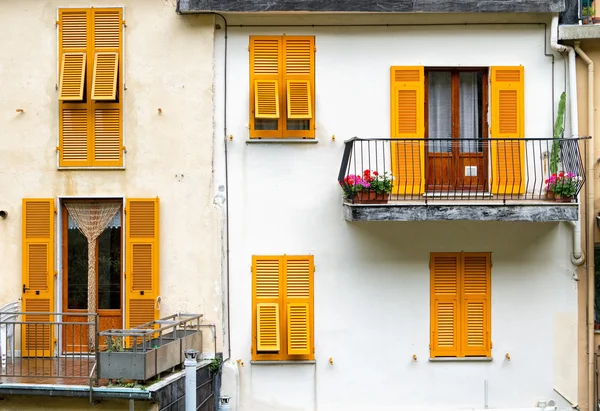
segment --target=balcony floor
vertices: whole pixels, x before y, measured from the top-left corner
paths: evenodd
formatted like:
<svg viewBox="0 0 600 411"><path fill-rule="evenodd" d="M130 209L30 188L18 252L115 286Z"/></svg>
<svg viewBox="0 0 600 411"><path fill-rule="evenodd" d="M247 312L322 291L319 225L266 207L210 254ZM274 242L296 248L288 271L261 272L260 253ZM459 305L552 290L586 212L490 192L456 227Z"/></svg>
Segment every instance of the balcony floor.
<svg viewBox="0 0 600 411"><path fill-rule="evenodd" d="M579 203L561 203L553 201L533 200L524 201L520 200L499 200L495 199L461 200L429 199L425 200L414 200L390 201L385 204L355 204L344 202L343 207L344 218L348 221L431 221L453 220L474 221L513 221L546 222L575 221L579 218Z"/></svg>
<svg viewBox="0 0 600 411"><path fill-rule="evenodd" d="M15 358L13 365L9 358L7 362L6 370L1 370L0 377L0 388L5 384L45 384L68 385L89 385L89 376L95 363L95 357L84 358L78 355L76 358L69 357L51 358ZM109 380L101 380L99 385L107 385Z"/></svg>

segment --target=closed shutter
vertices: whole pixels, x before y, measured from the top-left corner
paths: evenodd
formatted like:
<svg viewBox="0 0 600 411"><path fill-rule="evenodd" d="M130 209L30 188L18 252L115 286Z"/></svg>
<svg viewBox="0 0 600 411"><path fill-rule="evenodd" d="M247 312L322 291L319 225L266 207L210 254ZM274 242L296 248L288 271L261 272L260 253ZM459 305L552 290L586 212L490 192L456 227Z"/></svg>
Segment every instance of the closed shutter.
<svg viewBox="0 0 600 411"><path fill-rule="evenodd" d="M128 329L159 318L158 300L160 287L159 276L159 198L154 199L127 199L125 212L126 216L126 328Z"/></svg>
<svg viewBox="0 0 600 411"><path fill-rule="evenodd" d="M61 110L60 125L60 166L88 166L92 164L88 161L88 149L91 139L91 133L89 133L89 128L88 110L86 107L76 108L71 108L62 106Z"/></svg>
<svg viewBox="0 0 600 411"><path fill-rule="evenodd" d="M489 331L490 327L490 253L462 253L462 309L462 326L461 345L464 356L491 356L491 348Z"/></svg>
<svg viewBox="0 0 600 411"><path fill-rule="evenodd" d="M424 67L391 67L391 137L399 140L404 139L424 138ZM392 174L395 178L393 192L397 194L422 194L424 190L424 144L417 141L392 141L391 146Z"/></svg>
<svg viewBox="0 0 600 411"><path fill-rule="evenodd" d="M54 312L54 199L23 199L22 213L22 279L23 285L22 308L23 312L48 313ZM30 357L53 356L53 326L44 324L53 320L49 314L25 314L23 320L31 324L24 325L22 341L22 357Z"/></svg>
<svg viewBox="0 0 600 411"><path fill-rule="evenodd" d="M491 123L492 138L499 139L513 138L524 139L524 73L523 66L517 67L491 67L492 110ZM525 147L523 141L512 141L492 140L491 152L492 156L492 194L524 194L526 186L525 177Z"/></svg>
<svg viewBox="0 0 600 411"><path fill-rule="evenodd" d="M122 10L118 8L93 8L94 29L93 48L94 61L91 92L91 102L93 109L93 127L94 131L93 158L95 166L109 166L116 167L122 165L122 103L120 99L118 81L121 70L122 36Z"/></svg>
<svg viewBox="0 0 600 411"><path fill-rule="evenodd" d="M256 349L257 352L269 352L274 353L280 351L281 347L280 315L281 279L281 271L283 267L282 258L278 257L253 256L253 297L255 329Z"/></svg>
<svg viewBox="0 0 600 411"><path fill-rule="evenodd" d="M284 76L287 98L287 119L313 119L314 95L314 56L315 54L314 37L299 37L295 36L291 37L283 36L284 64ZM314 136L314 127L309 127L310 137Z"/></svg>
<svg viewBox="0 0 600 411"><path fill-rule="evenodd" d="M279 119L280 115L280 96L283 95L282 90L282 86L280 81L281 41L281 37L250 37L250 103L251 111L250 120L252 133L256 118L275 119ZM278 132L276 131L274 137Z"/></svg>
<svg viewBox="0 0 600 411"><path fill-rule="evenodd" d="M288 355L312 355L312 338L311 334L312 326L312 298L314 262L313 256L305 257L286 257L285 262L285 281Z"/></svg>
<svg viewBox="0 0 600 411"><path fill-rule="evenodd" d="M433 253L431 257L431 339L430 349L432 358L446 356L454 357L459 355L459 337L460 333L459 324L459 281L460 259L458 254L450 253Z"/></svg>

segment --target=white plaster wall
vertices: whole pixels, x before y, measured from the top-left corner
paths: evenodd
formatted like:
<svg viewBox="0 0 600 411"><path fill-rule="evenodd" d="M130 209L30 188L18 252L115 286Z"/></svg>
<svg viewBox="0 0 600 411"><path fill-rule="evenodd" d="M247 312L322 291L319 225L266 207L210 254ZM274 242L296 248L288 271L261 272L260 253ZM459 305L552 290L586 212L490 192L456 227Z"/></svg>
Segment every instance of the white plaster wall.
<svg viewBox="0 0 600 411"><path fill-rule="evenodd" d="M213 125L212 121L213 43L213 16L180 16L175 13L175 0L113 1L79 0L59 1L21 0L0 2L0 76L3 80L0 89L0 208L8 211L8 219L0 221L0 304L21 297L21 200L25 197L92 196L160 197L160 256L161 316L181 312L202 313L207 322L220 324L222 313L220 278L220 209L213 202L212 171ZM124 140L126 170L57 171L56 147L58 130L57 75L57 33L55 25L58 7L84 7L123 6L127 26L124 30L125 47ZM205 349L212 351L212 338L205 343ZM25 110L21 115L15 111L19 108Z"/></svg>
<svg viewBox="0 0 600 411"><path fill-rule="evenodd" d="M575 367L577 356L575 340L560 335L577 321L575 268L569 261L572 231L568 224L550 223L474 222L349 223L342 219L341 191L336 181L343 150L343 140L352 137L389 137L389 66L396 65L455 66L525 65L526 135L533 138L552 136L551 59L544 55L544 26L531 25L489 26L379 27L325 27L229 27L227 88L227 134L234 138L228 143L231 259L230 306L233 363L224 379L224 394L234 395L233 410L317 410L484 409L484 381L488 381L488 408L535 408L538 400L554 398L562 410L568 405L555 391L555 368ZM316 35L317 144L248 144L248 35L281 34ZM259 365L251 363L251 255L315 254L315 365ZM431 252L492 252L492 363L429 363L429 256ZM216 133L215 162L222 171L223 85L223 33L216 34ZM557 97L565 80L559 55L555 67ZM397 17L403 23L430 21L432 16L419 17ZM311 24L311 17L284 18L290 24ZM252 20L264 24L280 24L284 17ZM234 23L246 23L240 16L233 16ZM554 353L557 342L565 351ZM341 17L329 22L344 23ZM215 179L224 182L222 172Z"/></svg>

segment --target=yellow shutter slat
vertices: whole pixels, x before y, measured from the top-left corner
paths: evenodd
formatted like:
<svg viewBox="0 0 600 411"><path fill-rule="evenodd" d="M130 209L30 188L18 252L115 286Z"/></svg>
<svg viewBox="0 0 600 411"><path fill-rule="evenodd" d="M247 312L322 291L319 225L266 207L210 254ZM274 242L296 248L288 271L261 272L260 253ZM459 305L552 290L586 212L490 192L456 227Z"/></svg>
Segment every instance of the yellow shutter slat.
<svg viewBox="0 0 600 411"><path fill-rule="evenodd" d="M274 119L279 118L279 86L277 80L256 80L254 89L255 91L255 118L269 118Z"/></svg>
<svg viewBox="0 0 600 411"><path fill-rule="evenodd" d="M53 312L54 302L54 199L23 199L22 236L22 280L25 290L22 296L24 312ZM22 353L23 357L36 356L52 356L53 329L50 325L35 325L25 326L23 330L22 347ZM44 322L50 322L52 318L48 315L25 315L25 321Z"/></svg>
<svg viewBox="0 0 600 411"><path fill-rule="evenodd" d="M280 261L277 259L272 260L270 259L257 259L254 264L255 276L255 294L258 299L268 299L270 298L275 299L279 298L280 265Z"/></svg>
<svg viewBox="0 0 600 411"><path fill-rule="evenodd" d="M397 139L411 139L424 137L424 67L391 67L391 137ZM391 146L392 173L395 178L394 187L394 193L403 195L410 194L422 194L424 190L424 144L416 141L392 141Z"/></svg>
<svg viewBox="0 0 600 411"><path fill-rule="evenodd" d="M312 275L311 258L305 258L287 257L285 262L286 266L286 297L289 299L309 299L311 296L311 277Z"/></svg>
<svg viewBox="0 0 600 411"><path fill-rule="evenodd" d="M86 53L82 52L67 52L62 53L59 86L59 99L65 101L80 101L83 99L84 91L84 85L86 65Z"/></svg>
<svg viewBox="0 0 600 411"><path fill-rule="evenodd" d="M251 70L253 74L259 76L263 75L270 76L278 76L279 72L280 40L277 38L251 38L250 48L251 50Z"/></svg>
<svg viewBox="0 0 600 411"><path fill-rule="evenodd" d="M61 110L60 125L60 138L59 142L60 158L60 166L76 165L81 166L89 165L88 160L88 118L87 109L72 109L63 107Z"/></svg>
<svg viewBox="0 0 600 411"><path fill-rule="evenodd" d="M92 94L91 98L94 100L116 100L118 64L118 52L96 52L94 59L94 64L92 82Z"/></svg>
<svg viewBox="0 0 600 411"><path fill-rule="evenodd" d="M287 105L288 113L287 117L290 119L308 119L312 118L312 105L310 81L306 80L287 80Z"/></svg>
<svg viewBox="0 0 600 411"><path fill-rule="evenodd" d="M280 351L280 338L279 315L279 303L257 303L257 351Z"/></svg>
<svg viewBox="0 0 600 411"><path fill-rule="evenodd" d="M491 356L490 344L490 253L462 253L462 263L461 263L463 274L462 278L463 300L461 304L463 308L462 317L463 328L462 343L462 351L465 356Z"/></svg>
<svg viewBox="0 0 600 411"><path fill-rule="evenodd" d="M460 260L458 254L446 253L432 253L430 262L431 268L431 341L430 345L431 357L450 356L457 356L459 352L458 336L460 332L459 327L459 280Z"/></svg>
<svg viewBox="0 0 600 411"><path fill-rule="evenodd" d="M310 355L310 317L309 302L305 303L287 303L287 319L288 341L288 355Z"/></svg>
<svg viewBox="0 0 600 411"><path fill-rule="evenodd" d="M97 165L106 165L117 166L121 164L122 149L121 130L122 119L121 118L121 110L118 108L99 108L97 104L94 113L94 130L95 134L94 145L94 159Z"/></svg>
<svg viewBox="0 0 600 411"><path fill-rule="evenodd" d="M94 46L96 49L101 48L113 48L118 49L120 45L121 25L122 21L120 9L93 9L94 17Z"/></svg>
<svg viewBox="0 0 600 411"><path fill-rule="evenodd" d="M159 318L159 313L156 302L157 298L160 294L159 269L159 199L126 199L126 281L127 285L126 296L126 328L130 328Z"/></svg>
<svg viewBox="0 0 600 411"><path fill-rule="evenodd" d="M518 138L524 140L524 73L523 67L491 67L492 110L491 123L492 139ZM526 188L525 177L525 147L523 141L510 141L492 140L491 148L492 172L492 194L523 194Z"/></svg>
<svg viewBox="0 0 600 411"><path fill-rule="evenodd" d="M310 37L297 37L284 37L284 63L286 76L310 76L312 72L314 52L314 38Z"/></svg>
<svg viewBox="0 0 600 411"><path fill-rule="evenodd" d="M60 49L65 51L68 49L80 49L85 52L87 45L87 11L81 9L77 10L63 9L59 9L59 45Z"/></svg>

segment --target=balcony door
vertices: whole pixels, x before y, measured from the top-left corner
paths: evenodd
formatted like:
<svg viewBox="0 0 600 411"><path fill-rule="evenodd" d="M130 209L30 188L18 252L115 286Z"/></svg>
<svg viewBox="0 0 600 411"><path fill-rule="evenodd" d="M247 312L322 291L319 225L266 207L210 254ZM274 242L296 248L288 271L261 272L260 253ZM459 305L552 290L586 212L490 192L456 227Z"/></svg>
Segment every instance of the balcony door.
<svg viewBox="0 0 600 411"><path fill-rule="evenodd" d="M123 295L122 278L122 207L112 202L112 209L108 210L86 209L85 203L79 203L82 209L79 214L88 212L87 217L75 215L74 209L62 204L62 244L63 298L62 305L63 311L72 315L62 317L63 321L76 322L88 322L88 317L84 314L90 311L98 313L99 331L122 328L123 320L122 299ZM64 326L62 336L62 352L94 351L93 342L90 346L89 331L86 326ZM91 242L95 248L95 253L88 253L90 240L86 237L92 229L84 230L80 227L85 224L91 226L95 225L96 234L101 233ZM91 294L94 301L92 305L93 309L89 310L89 298ZM90 285L90 275L95 277ZM100 346L106 345L104 341L100 341ZM90 269L90 263L94 265L93 270Z"/></svg>
<svg viewBox="0 0 600 411"><path fill-rule="evenodd" d="M488 168L487 129L487 108L488 80L487 69L427 69L425 73L425 133L428 140L425 150L426 160L425 177L428 192L467 191L482 191L486 189Z"/></svg>

